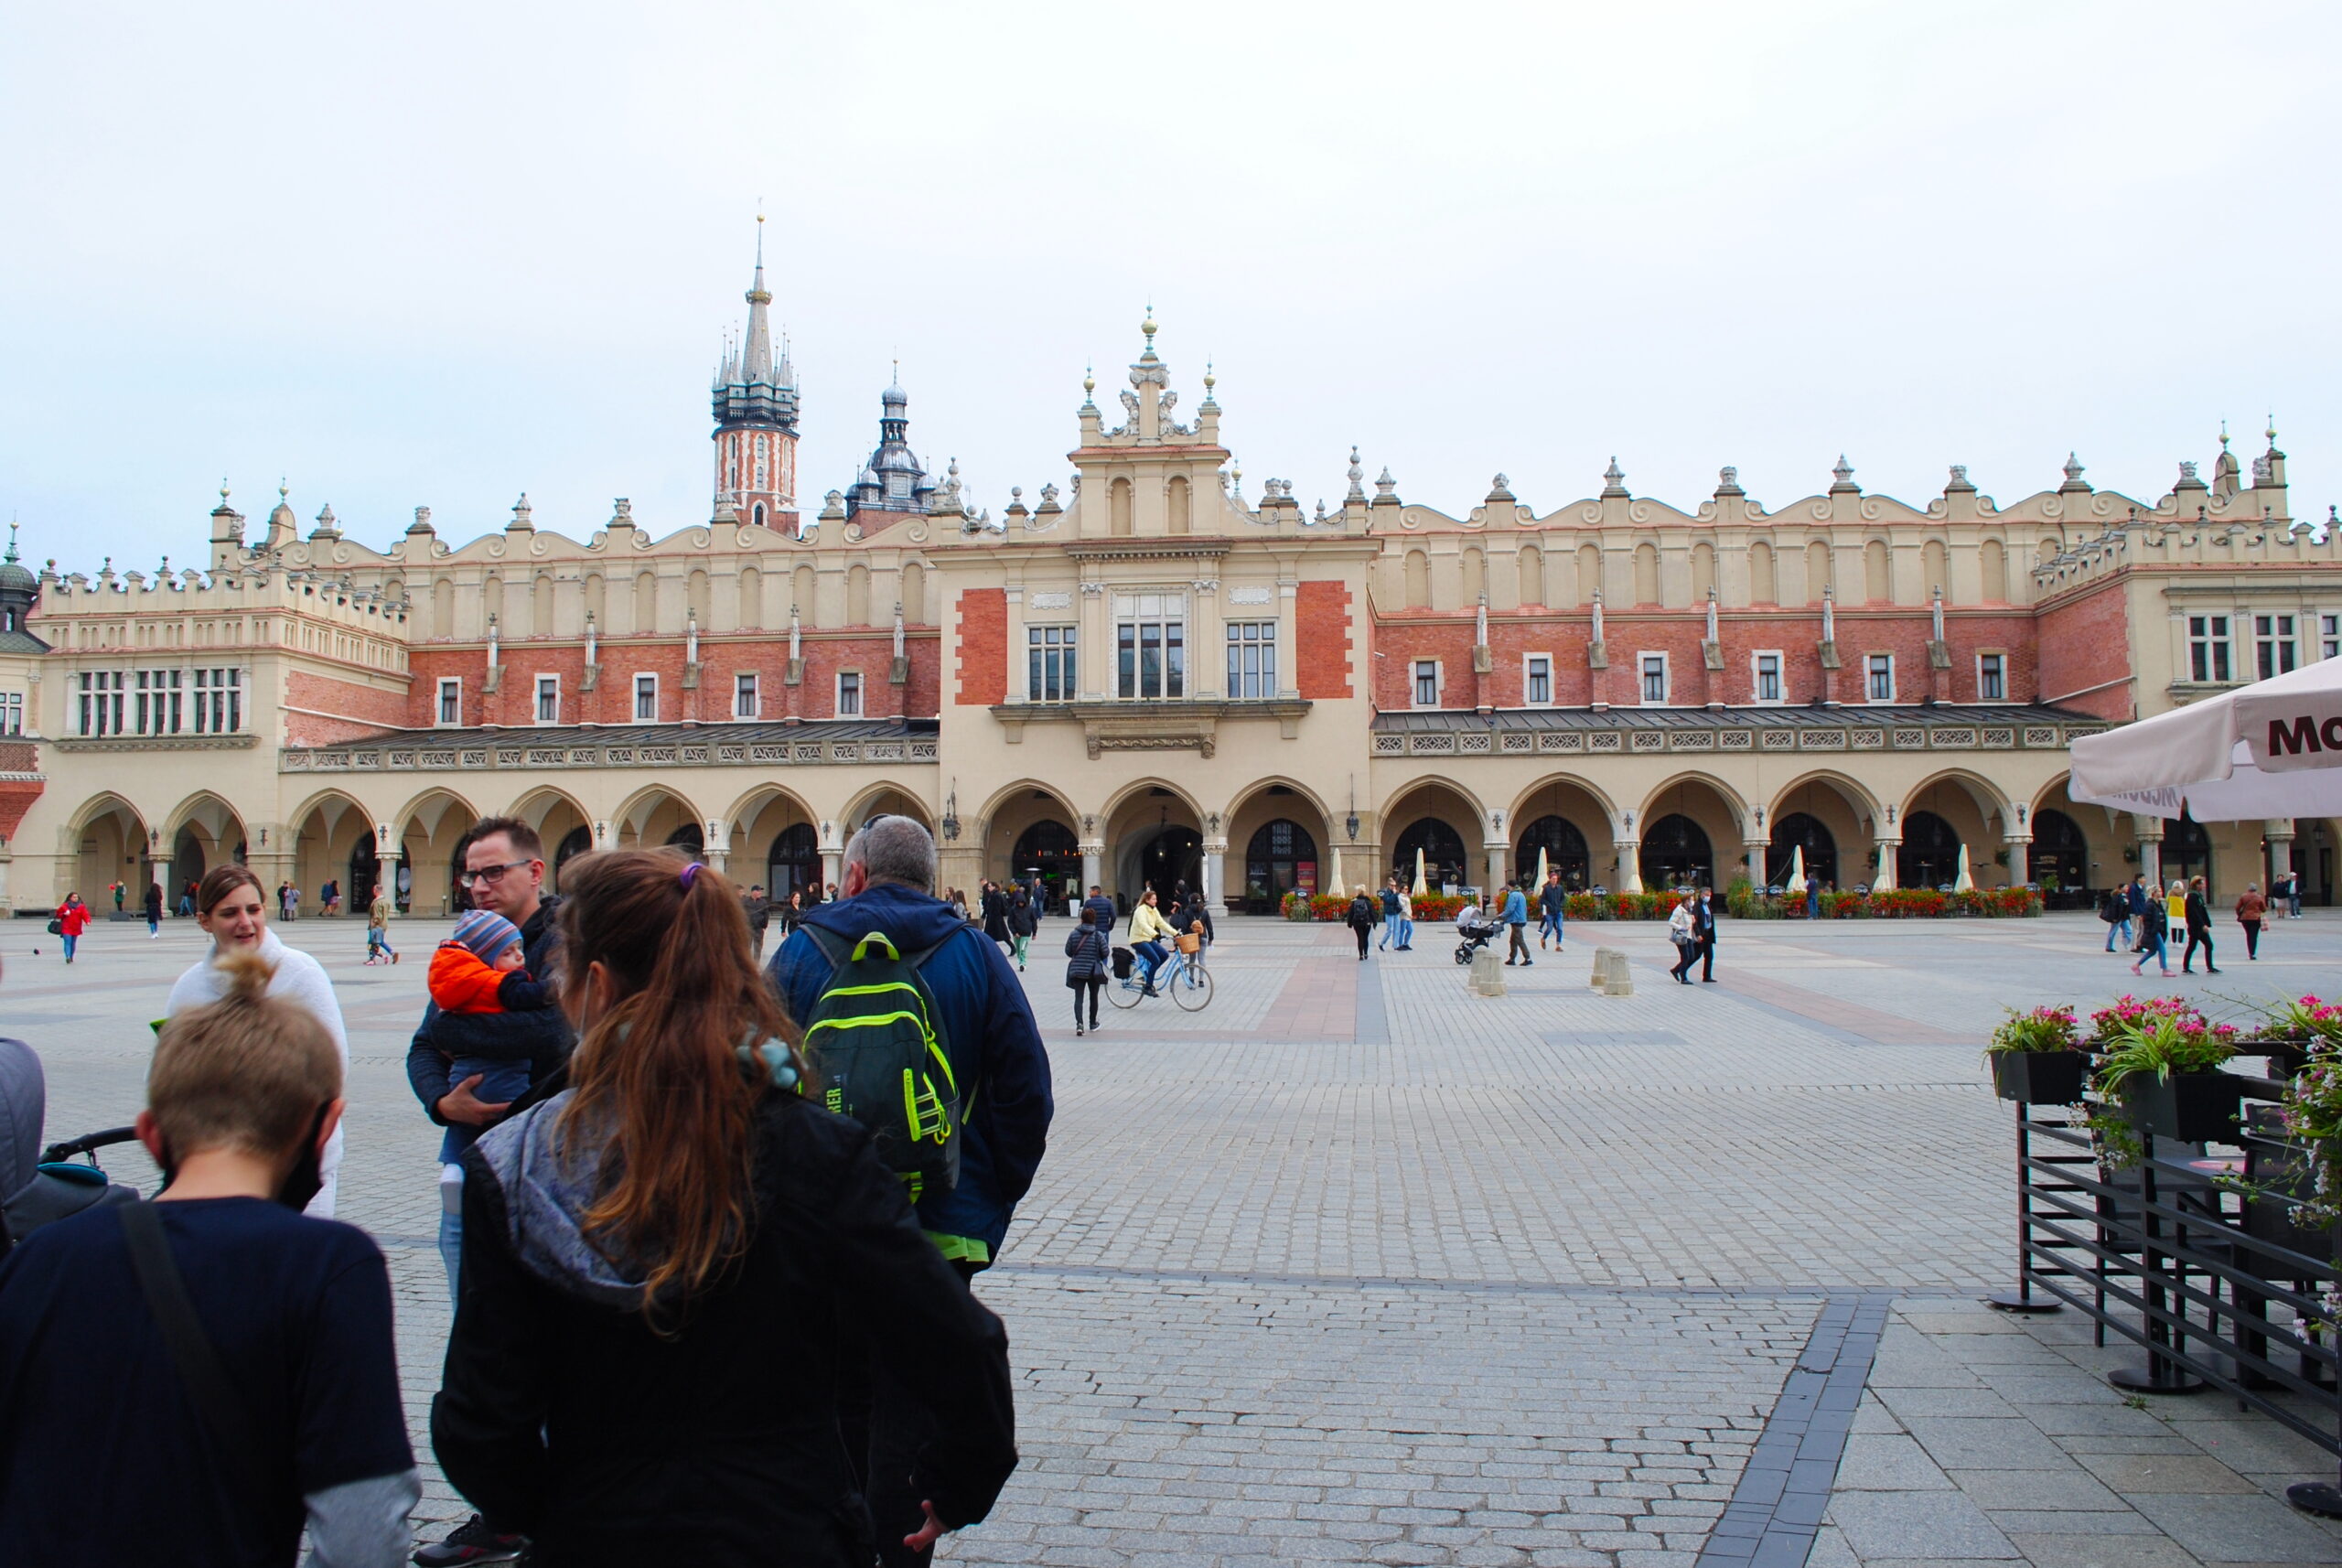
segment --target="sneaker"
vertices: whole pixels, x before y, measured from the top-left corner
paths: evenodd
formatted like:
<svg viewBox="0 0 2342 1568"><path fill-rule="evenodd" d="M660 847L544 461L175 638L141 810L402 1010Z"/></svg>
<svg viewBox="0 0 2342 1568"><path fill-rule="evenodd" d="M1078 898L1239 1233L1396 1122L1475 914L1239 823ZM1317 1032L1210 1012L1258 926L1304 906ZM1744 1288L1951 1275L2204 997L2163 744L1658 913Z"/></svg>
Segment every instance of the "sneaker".
<svg viewBox="0 0 2342 1568"><path fill-rule="evenodd" d="M481 1515L476 1513L440 1542L424 1545L414 1552L412 1561L421 1568L454 1568L458 1565L510 1562L516 1560L527 1544L524 1536L497 1532L490 1529Z"/></svg>

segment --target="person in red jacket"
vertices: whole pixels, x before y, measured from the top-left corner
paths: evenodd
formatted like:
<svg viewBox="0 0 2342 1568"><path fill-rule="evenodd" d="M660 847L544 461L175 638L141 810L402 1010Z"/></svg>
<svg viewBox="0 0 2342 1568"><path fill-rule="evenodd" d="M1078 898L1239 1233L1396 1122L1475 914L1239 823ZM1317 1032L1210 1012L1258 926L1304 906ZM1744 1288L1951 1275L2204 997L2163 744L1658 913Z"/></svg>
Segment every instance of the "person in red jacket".
<svg viewBox="0 0 2342 1568"><path fill-rule="evenodd" d="M78 940L90 924L91 911L77 892L70 892L56 915L59 932L62 939L66 963L70 965L74 961Z"/></svg>

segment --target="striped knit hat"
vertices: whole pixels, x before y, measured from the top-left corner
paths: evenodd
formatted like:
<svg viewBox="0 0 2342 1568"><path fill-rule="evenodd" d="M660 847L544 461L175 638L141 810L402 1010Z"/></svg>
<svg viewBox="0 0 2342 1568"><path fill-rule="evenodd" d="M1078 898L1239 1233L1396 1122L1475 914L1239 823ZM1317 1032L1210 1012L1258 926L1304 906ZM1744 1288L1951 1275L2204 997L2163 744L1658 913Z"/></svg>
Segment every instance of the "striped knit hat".
<svg viewBox="0 0 2342 1568"><path fill-rule="evenodd" d="M483 961L492 963L504 950L522 940L519 928L503 917L489 910L474 909L458 918L451 939L469 949Z"/></svg>

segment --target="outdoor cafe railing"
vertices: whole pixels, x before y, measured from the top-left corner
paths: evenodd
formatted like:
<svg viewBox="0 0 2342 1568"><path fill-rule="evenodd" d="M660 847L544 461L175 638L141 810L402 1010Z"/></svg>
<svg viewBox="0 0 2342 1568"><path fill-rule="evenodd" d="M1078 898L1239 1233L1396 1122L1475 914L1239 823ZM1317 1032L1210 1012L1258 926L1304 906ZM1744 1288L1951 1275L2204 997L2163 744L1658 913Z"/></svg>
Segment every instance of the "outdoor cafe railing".
<svg viewBox="0 0 2342 1568"><path fill-rule="evenodd" d="M2243 1078L2240 1115L2208 1143L2185 1143L2137 1126L2132 1160L2107 1155L2088 1122L2125 1114L2117 1102L2016 1105L2018 1289L1987 1299L2014 1311L2072 1306L2094 1320L2100 1346L2110 1331L2144 1349L2144 1364L2111 1372L2109 1381L2126 1391L2167 1395L2218 1391L2342 1458L2342 1395L2337 1395L2337 1324L2342 1324L2342 1282L2333 1227L2302 1230L2293 1219L2308 1188L2304 1152L2276 1136L2272 1105L2285 1087L2271 1079ZM2288 1500L2312 1513L2342 1518L2342 1474L2335 1481L2304 1482L2289 1488ZM2175 1129L2201 1138L2201 1125Z"/></svg>

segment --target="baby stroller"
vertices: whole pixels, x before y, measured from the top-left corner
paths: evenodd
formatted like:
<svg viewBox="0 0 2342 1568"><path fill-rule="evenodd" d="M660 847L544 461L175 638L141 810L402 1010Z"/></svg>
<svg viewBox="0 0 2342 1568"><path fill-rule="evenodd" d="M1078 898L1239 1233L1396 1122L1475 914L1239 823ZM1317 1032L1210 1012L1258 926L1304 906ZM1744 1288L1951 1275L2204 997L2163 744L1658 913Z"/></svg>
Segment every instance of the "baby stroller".
<svg viewBox="0 0 2342 1568"><path fill-rule="evenodd" d="M1503 930L1502 923L1490 912L1473 905L1466 908L1459 917L1457 926L1459 941L1455 952L1455 961L1459 966L1469 963L1473 955Z"/></svg>
<svg viewBox="0 0 2342 1568"><path fill-rule="evenodd" d="M45 1110L45 1078L38 1057L22 1042L0 1038L0 1257L39 1227L98 1205L136 1201L134 1189L112 1184L96 1164L93 1150L134 1140L134 1128L111 1129L42 1148L39 1144ZM90 1163L72 1163L77 1155Z"/></svg>

